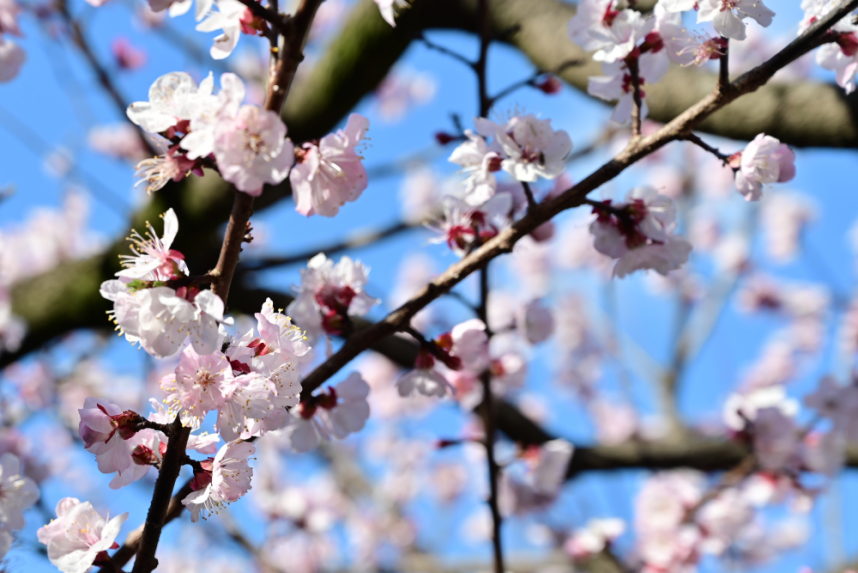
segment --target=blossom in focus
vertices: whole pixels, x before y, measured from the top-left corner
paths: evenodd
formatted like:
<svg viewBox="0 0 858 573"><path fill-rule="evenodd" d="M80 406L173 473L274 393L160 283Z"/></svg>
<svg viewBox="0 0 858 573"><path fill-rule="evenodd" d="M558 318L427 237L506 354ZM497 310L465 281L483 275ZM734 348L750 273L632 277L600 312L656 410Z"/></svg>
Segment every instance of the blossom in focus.
<svg viewBox="0 0 858 573"><path fill-rule="evenodd" d="M165 132L172 127L176 127L179 122L190 120L201 99L211 96L214 84L211 74L204 79L198 86L188 73L182 72L172 72L158 77L149 89L149 102L135 102L129 105L126 112L129 119L134 123L150 133L158 133Z"/></svg>
<svg viewBox="0 0 858 573"><path fill-rule="evenodd" d="M120 547L115 541L119 533L122 525L128 518L127 512L108 520L95 510L90 502L81 502L74 498L64 498L56 505L57 518L37 531L39 541L47 546L47 552L50 562L63 573L86 573L94 565L108 562L107 550Z"/></svg>
<svg viewBox="0 0 858 573"><path fill-rule="evenodd" d="M321 393L301 402L298 407L288 413L288 418L282 432L293 450L300 453L317 448L321 440L330 441L332 435L340 440L352 433L361 431L370 415L370 408L367 398L371 389L358 372L352 372L345 380Z"/></svg>
<svg viewBox="0 0 858 573"><path fill-rule="evenodd" d="M309 142L295 150L297 162L290 175L297 212L307 216L316 214L332 218L346 202L352 202L358 199L366 188L368 182L366 170L356 148L365 138L370 123L365 117L353 113L349 117L346 127L324 137L317 143Z"/></svg>
<svg viewBox="0 0 858 573"><path fill-rule="evenodd" d="M114 309L111 314L118 328L132 344L139 343L148 353L157 358L163 358L176 354L186 338L190 338L192 346L200 354L209 354L216 349L219 336L218 323L231 324L232 320L223 318L223 301L210 290L198 291L181 287L178 291L168 287L159 287L130 290L126 284L118 280L102 282L100 292L103 297L114 302Z"/></svg>
<svg viewBox="0 0 858 573"><path fill-rule="evenodd" d="M699 23L711 21L714 29L724 37L740 41L746 38L744 19L751 18L764 27L770 26L775 15L761 0L731 0L727 3L723 0L699 0L697 4L697 22Z"/></svg>
<svg viewBox="0 0 858 573"><path fill-rule="evenodd" d="M291 323L291 319L280 312L275 312L272 300L267 298L261 309L260 313L256 313L257 327L261 340L269 351L276 351L291 361L300 362L305 362L313 358L312 350L303 332Z"/></svg>
<svg viewBox="0 0 858 573"><path fill-rule="evenodd" d="M659 35L664 45L665 52L670 60L684 66L694 65L700 66L711 60L720 58L726 52L727 42L724 38L688 31L683 25L681 12L671 10L670 1L660 0L654 9L655 23L655 30Z"/></svg>
<svg viewBox="0 0 858 573"><path fill-rule="evenodd" d="M209 94L198 98L187 124L183 123L180 130L184 133L179 147L187 151L186 155L188 159L206 158L215 152L215 141L219 126L223 123L226 129L231 129L236 127L235 119L245 98L246 92L245 84L235 73L223 73L220 78L220 91L215 95Z"/></svg>
<svg viewBox="0 0 858 573"><path fill-rule="evenodd" d="M571 40L587 51L596 50L593 60L611 63L624 58L630 54L639 40L643 39L653 28L653 19L645 19L640 12L628 9L618 10L616 5L620 3L613 0L582 0L578 5L577 14L568 22L568 30Z"/></svg>
<svg viewBox="0 0 858 573"><path fill-rule="evenodd" d="M224 396L233 378L232 368L226 357L219 350L207 355L199 355L191 345L182 350L180 361L174 372L161 379L161 387L167 394L165 401L170 405L171 413L181 413L182 425L198 428L203 419L208 412L220 408L224 401Z"/></svg>
<svg viewBox="0 0 858 573"><path fill-rule="evenodd" d="M120 255L120 261L124 269L116 273L116 276L132 279L142 279L156 281L166 281L178 278L189 273L183 254L170 248L178 232L178 218L171 207L162 217L164 221L164 230L163 237L159 238L152 225L147 221L147 233L145 238L133 230L128 240L131 244L130 249L134 255Z"/></svg>
<svg viewBox="0 0 858 573"><path fill-rule="evenodd" d="M415 362L414 369L402 375L395 383L400 396L405 397L414 395L415 391L425 396L445 397L448 392L455 393L455 388L447 381L446 377L435 369L435 357L425 349L420 349Z"/></svg>
<svg viewBox="0 0 858 573"><path fill-rule="evenodd" d="M785 144L773 137L762 134L758 134L743 151L731 158L731 164L738 163L735 178L737 188L747 201L758 201L762 196L763 185L779 182L786 182L792 180L796 173L794 152Z"/></svg>
<svg viewBox="0 0 858 573"><path fill-rule="evenodd" d="M247 22L253 18L248 18L249 11L246 6L237 0L213 0L218 11L207 11L206 16L196 27L196 31L207 32L221 30L221 34L215 37L210 52L213 59L219 60L227 58L234 50L238 42L239 37L242 32L255 33L256 30L248 28Z"/></svg>
<svg viewBox="0 0 858 573"><path fill-rule="evenodd" d="M26 59L26 54L23 49L14 42L7 39L0 42L0 83L11 81L17 76Z"/></svg>
<svg viewBox="0 0 858 573"><path fill-rule="evenodd" d="M637 270L652 269L663 275L682 266L688 259L692 246L684 239L672 233L676 229L675 208L672 200L649 187L638 187L627 193L624 203L613 204L607 201L604 207L593 207L597 217L590 226L590 232L594 238L594 246L597 251L618 260L614 268L614 276L623 277Z"/></svg>
<svg viewBox="0 0 858 573"><path fill-rule="evenodd" d="M379 304L380 300L369 296L364 289L368 281L369 269L359 261L353 260L349 257L342 257L336 265L321 252L308 262L307 268L301 270L301 283L295 300L288 306L287 311L306 332L311 345L323 334L337 335L343 333L350 323L349 316L363 316L374 306Z"/></svg>
<svg viewBox="0 0 858 573"><path fill-rule="evenodd" d="M469 130L465 130L467 141L463 142L454 150L449 158L450 162L461 165L465 172L469 172L469 176L465 181L465 202L477 206L486 202L494 195L497 188L497 182L494 173L500 170L503 159L499 153L500 149L496 142L489 146L483 137Z"/></svg>
<svg viewBox="0 0 858 573"><path fill-rule="evenodd" d="M248 462L248 458L255 453L255 446L251 443L239 440L226 443L218 452L215 458L202 462L203 474L196 473L191 486L193 491L182 500L182 504L188 508L191 513L191 522L197 522L201 514L204 519L211 513L216 513L218 509L239 499L250 490L253 471Z"/></svg>
<svg viewBox="0 0 858 573"><path fill-rule="evenodd" d="M126 441L136 433L134 425L135 414L130 411L123 411L119 406L90 397L85 400L84 407L78 410L80 417L79 434L86 450L95 455L99 471L107 474L127 469L132 464L131 455L132 446Z"/></svg>
<svg viewBox="0 0 858 573"><path fill-rule="evenodd" d="M503 152L501 167L519 181L536 182L538 178L553 179L559 176L565 169L565 162L572 148L572 142L566 130L553 130L550 119L540 119L531 114L521 116L515 116L502 125L483 118L476 118L475 123L479 134L485 137L493 136Z"/></svg>
<svg viewBox="0 0 858 573"><path fill-rule="evenodd" d="M398 10L409 8L410 6L407 0L374 0L378 6L383 19L394 28L395 26L395 14L394 7Z"/></svg>
<svg viewBox="0 0 858 573"><path fill-rule="evenodd" d="M264 183L275 184L282 182L287 176L294 162L294 146L286 136L287 129L277 113L246 104L240 108L234 120L220 122L216 127L214 143L214 153L222 177L235 185L237 189L253 196L260 196Z"/></svg>
<svg viewBox="0 0 858 573"><path fill-rule="evenodd" d="M622 124L628 122L631 118L634 101L634 85L625 60L616 62L603 64L603 71L606 76L593 76L588 79L588 93L606 101L617 101L617 105L611 117L613 121ZM660 80L669 68L669 60L662 51L658 53L648 52L641 55L638 59L641 104L640 117L644 120L649 112L645 99L646 95L645 88L646 84L653 84Z"/></svg>
<svg viewBox="0 0 858 573"><path fill-rule="evenodd" d="M120 489L144 477L148 472L150 467L161 462L163 454L166 450L167 440L165 435L152 429L144 429L137 432L125 441L124 445L130 453L131 464L118 471L108 486L112 489Z"/></svg>
<svg viewBox="0 0 858 573"><path fill-rule="evenodd" d="M575 530L572 535L564 544L564 549L573 559L580 560L601 553L614 540L625 532L625 524L622 519L614 518L605 519L591 519L584 528Z"/></svg>

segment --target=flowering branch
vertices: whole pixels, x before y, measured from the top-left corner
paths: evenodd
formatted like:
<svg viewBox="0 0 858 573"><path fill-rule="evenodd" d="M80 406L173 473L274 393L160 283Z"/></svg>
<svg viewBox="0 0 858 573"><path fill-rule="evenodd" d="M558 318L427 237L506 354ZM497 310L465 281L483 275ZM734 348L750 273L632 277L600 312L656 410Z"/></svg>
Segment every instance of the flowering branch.
<svg viewBox="0 0 858 573"><path fill-rule="evenodd" d="M732 83L733 89L726 93L711 93L652 135L632 140L627 148L574 186L559 195L539 204L522 218L450 267L442 274L423 288L418 294L371 327L362 331L360 337L352 337L333 355L307 376L302 383L305 391L315 390L361 352L382 339L396 332L420 310L497 256L510 252L517 241L560 212L583 204L587 194L613 178L645 156L675 140L680 139L696 125L741 96L754 91L766 83L777 71L816 46L829 27L858 6L858 0L850 0L815 23L803 34L766 62L739 77Z"/></svg>
<svg viewBox="0 0 858 573"><path fill-rule="evenodd" d="M275 32L282 35L286 35L285 30L289 18L279 13L276 9L269 8L262 6L258 0L238 0L248 8L253 15L267 22Z"/></svg>
<svg viewBox="0 0 858 573"><path fill-rule="evenodd" d="M549 71L539 70L535 71L530 77L515 83L502 90L497 94L491 97L491 104L494 105L497 101L521 88L528 86L536 88L549 93L555 93L561 86L554 76L558 75L568 68L584 64L587 60L579 59L570 59ZM548 75L546 80L541 83L537 82L538 78Z"/></svg>

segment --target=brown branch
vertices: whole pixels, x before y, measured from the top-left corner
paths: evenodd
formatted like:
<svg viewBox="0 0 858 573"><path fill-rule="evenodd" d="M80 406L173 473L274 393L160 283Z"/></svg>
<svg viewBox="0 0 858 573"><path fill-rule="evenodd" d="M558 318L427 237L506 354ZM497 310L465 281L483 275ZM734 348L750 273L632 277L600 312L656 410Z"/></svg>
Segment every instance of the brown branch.
<svg viewBox="0 0 858 573"><path fill-rule="evenodd" d="M186 457L185 452L191 428L183 427L178 414L173 424L172 432L155 486L151 503L141 538L133 573L149 573L157 567L156 551L171 500L172 491ZM278 59L264 108L279 113L291 86L295 71L303 58L302 50L308 36L313 18L322 0L303 0L294 18L289 21L290 26L285 31L285 53ZM253 207L254 198L250 195L234 190L235 195L232 210L217 265L209 275L215 280L212 290L226 303Z"/></svg>
<svg viewBox="0 0 858 573"><path fill-rule="evenodd" d="M639 66L639 59L630 57L626 60L630 75L633 90L632 94L633 98L632 121L632 137L639 137L641 134L642 109L641 84Z"/></svg>
<svg viewBox="0 0 858 573"><path fill-rule="evenodd" d="M522 218L455 264L425 287L415 296L372 327L362 332L360 337L351 337L338 351L306 377L303 383L303 395L307 396L359 354L380 340L395 333L420 310L497 256L510 252L517 241L560 212L580 205L589 193L613 178L645 156L690 132L694 126L744 94L752 92L763 85L780 69L818 45L828 28L858 5L858 0L852 0L818 21L803 34L770 59L737 79L727 91L710 94L652 135L633 140L625 150L567 191L538 205Z"/></svg>
<svg viewBox="0 0 858 573"><path fill-rule="evenodd" d="M692 133L688 133L681 138L690 142L718 158L724 166L728 165L730 160L730 156L723 153L708 144L699 137Z"/></svg>
<svg viewBox="0 0 858 573"><path fill-rule="evenodd" d="M729 85L729 38L724 38L723 53L719 60L719 72L717 88L716 88L719 92Z"/></svg>
<svg viewBox="0 0 858 573"><path fill-rule="evenodd" d="M160 470L156 480L151 502L140 540L137 558L133 568L133 573L150 573L159 565L155 555L161 532L166 521L167 512L172 499L172 492L182 466L182 457L186 449L191 427L184 428L178 415L172 424L171 437L162 461Z"/></svg>

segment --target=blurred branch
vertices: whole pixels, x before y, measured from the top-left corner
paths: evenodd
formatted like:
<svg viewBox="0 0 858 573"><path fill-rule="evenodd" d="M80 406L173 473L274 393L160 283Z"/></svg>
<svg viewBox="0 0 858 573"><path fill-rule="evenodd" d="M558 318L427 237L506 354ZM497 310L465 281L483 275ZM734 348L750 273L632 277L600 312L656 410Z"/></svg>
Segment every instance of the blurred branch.
<svg viewBox="0 0 858 573"><path fill-rule="evenodd" d="M349 250L369 245L385 239L397 236L406 231L421 227L420 223L400 222L385 228L374 230L359 230L349 234L345 240L325 246L310 249L306 252L294 255L281 257L273 256L253 259L243 264L242 268L251 271L259 271L281 266L297 264L306 264L309 259L319 253L324 253L328 256Z"/></svg>
<svg viewBox="0 0 858 573"><path fill-rule="evenodd" d="M103 88L114 103L118 113L125 119L128 102L119 92L106 68L99 61L85 35L81 25L71 14L66 0L59 0L56 4L57 11L69 27L73 43L78 47ZM135 125L135 130L144 147L154 156L160 155L159 151L141 129Z"/></svg>

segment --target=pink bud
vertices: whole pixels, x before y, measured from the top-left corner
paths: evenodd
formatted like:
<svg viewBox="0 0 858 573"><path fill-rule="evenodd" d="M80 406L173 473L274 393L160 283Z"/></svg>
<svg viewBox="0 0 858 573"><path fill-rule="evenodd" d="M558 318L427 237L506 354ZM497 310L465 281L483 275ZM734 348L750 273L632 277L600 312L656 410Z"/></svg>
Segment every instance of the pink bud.
<svg viewBox="0 0 858 573"><path fill-rule="evenodd" d="M544 80L534 85L541 91L546 94L552 95L556 94L560 92L562 88L562 84L556 77L552 76L547 76Z"/></svg>
<svg viewBox="0 0 858 573"><path fill-rule="evenodd" d="M836 35L836 42L840 47L843 54L849 57L855 56L858 51L858 38L854 32L850 32L848 33L840 33Z"/></svg>
<svg viewBox="0 0 858 573"><path fill-rule="evenodd" d="M456 136L443 132L436 132L434 136L437 142L441 145L446 145L449 143L458 139Z"/></svg>

